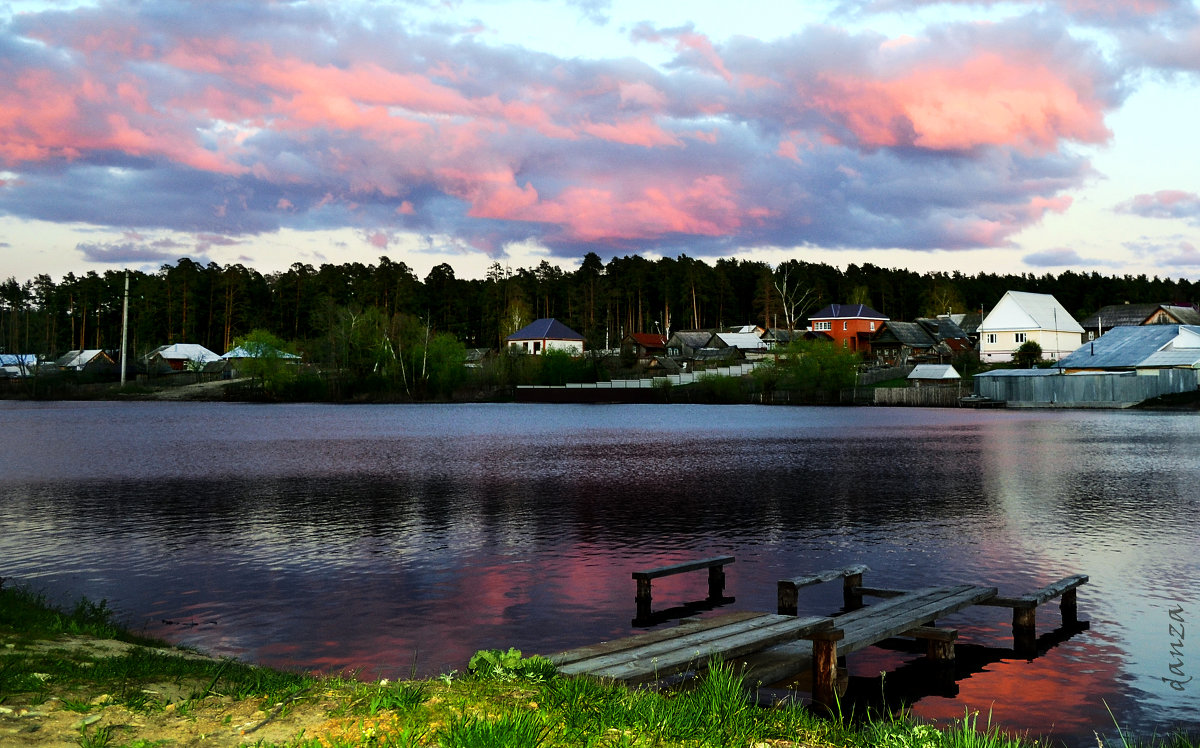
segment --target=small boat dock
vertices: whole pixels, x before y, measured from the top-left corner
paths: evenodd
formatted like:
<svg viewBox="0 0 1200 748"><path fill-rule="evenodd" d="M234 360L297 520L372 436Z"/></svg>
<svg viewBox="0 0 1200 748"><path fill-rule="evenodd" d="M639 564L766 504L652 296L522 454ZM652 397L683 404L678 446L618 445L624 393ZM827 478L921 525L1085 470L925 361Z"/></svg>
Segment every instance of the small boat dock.
<svg viewBox="0 0 1200 748"><path fill-rule="evenodd" d="M863 586L864 565L855 565L777 581L777 612L734 612L703 619L687 619L675 626L561 652L550 656L563 674L609 679L631 684L664 682L681 674L701 672L712 658L744 664L742 675L747 682L779 683L811 671L813 700L832 706L839 688L838 663L852 653L899 636L926 642L926 656L935 660L953 660L958 630L935 624L942 619L975 605L1012 608L1014 651L1022 652L1036 646L1036 610L1057 597L1064 625L1077 624L1076 588L1088 581L1086 574L1067 577L1038 590L1012 597L1000 596L996 587L967 584L933 586L907 590ZM709 570L709 599L723 599L723 567L735 560L729 555L636 572L638 620L651 620L651 580L688 571ZM797 595L808 586L841 579L844 608L835 615L798 615ZM879 600L864 604L865 597Z"/></svg>

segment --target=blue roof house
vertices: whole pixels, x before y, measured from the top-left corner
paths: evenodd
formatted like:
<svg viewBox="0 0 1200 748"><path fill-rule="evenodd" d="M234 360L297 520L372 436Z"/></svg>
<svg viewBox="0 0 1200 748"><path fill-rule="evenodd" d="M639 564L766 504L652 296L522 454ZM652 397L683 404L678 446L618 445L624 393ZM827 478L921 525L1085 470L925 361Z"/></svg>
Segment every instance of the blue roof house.
<svg viewBox="0 0 1200 748"><path fill-rule="evenodd" d="M510 335L504 340L510 349L517 349L535 355L551 350L562 350L574 355L582 355L584 348L584 337L553 318L539 319Z"/></svg>

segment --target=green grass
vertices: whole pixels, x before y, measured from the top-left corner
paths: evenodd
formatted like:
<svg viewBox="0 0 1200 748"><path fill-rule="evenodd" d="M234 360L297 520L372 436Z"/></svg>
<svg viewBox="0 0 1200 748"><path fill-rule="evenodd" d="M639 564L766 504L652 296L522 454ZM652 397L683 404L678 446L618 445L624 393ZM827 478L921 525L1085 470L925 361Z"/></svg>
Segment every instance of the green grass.
<svg viewBox="0 0 1200 748"><path fill-rule="evenodd" d="M175 743L174 735L146 734L99 719L114 705L149 715L165 715L231 729L228 704L249 701L271 720L299 709L318 717L321 735L300 733L279 744L247 739L261 748L387 748L503 746L522 748L684 748L754 746L824 748L1034 748L1037 739L1009 734L973 713L939 728L906 715L868 715L868 719L826 718L796 704L765 708L756 706L734 665L713 662L705 675L679 691L655 692L587 679L559 677L545 657L525 657L517 650L486 650L473 656L467 675L420 680L366 683L346 676L322 677L264 669L232 661L176 657L149 649L134 649L124 656L81 658L51 649L16 646L0 657L0 702L32 705L87 715L75 742L86 748L144 748ZM106 606L82 603L67 613L43 610L46 601L28 591L0 588L0 633L7 642L27 643L62 633L86 633L125 640L136 639L112 624ZM1118 730L1118 740L1101 742L1101 748L1200 748L1196 737L1179 734L1137 742ZM148 693L148 683L175 694Z"/></svg>

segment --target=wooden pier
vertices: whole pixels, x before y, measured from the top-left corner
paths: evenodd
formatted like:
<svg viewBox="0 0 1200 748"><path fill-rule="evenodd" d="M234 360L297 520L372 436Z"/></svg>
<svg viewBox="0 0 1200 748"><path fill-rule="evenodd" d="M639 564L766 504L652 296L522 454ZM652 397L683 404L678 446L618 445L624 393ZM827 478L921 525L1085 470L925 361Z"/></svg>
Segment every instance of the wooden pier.
<svg viewBox="0 0 1200 748"><path fill-rule="evenodd" d="M633 684L660 681L703 670L711 659L737 662L744 681L764 684L779 683L811 671L813 700L832 706L838 691L838 663L848 655L897 636L926 641L926 655L933 660L953 660L957 630L933 625L937 621L974 605L1010 607L1013 611L1014 652L1028 652L1036 638L1036 609L1053 598L1061 598L1060 608L1065 626L1077 623L1076 589L1089 579L1084 575L1071 576L1033 592L1013 597L1001 597L995 587L962 584L907 590L866 587L861 582L867 566L857 565L780 580L777 585L777 613L734 612L703 619L688 619L675 626L550 655L562 674L595 677ZM639 616L649 615L650 579L701 569L710 569L710 598L723 592L724 576L720 569L734 559L726 556L635 572ZM844 607L837 615L798 616L798 592L814 584L842 579ZM863 597L881 599L864 606Z"/></svg>

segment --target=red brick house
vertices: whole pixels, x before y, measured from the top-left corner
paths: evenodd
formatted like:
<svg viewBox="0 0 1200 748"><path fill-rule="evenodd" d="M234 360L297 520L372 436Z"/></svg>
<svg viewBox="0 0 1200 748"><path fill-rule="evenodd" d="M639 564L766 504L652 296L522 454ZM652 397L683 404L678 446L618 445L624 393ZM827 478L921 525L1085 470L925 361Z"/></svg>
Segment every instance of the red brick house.
<svg viewBox="0 0 1200 748"><path fill-rule="evenodd" d="M831 337L836 344L855 352L869 353L871 349L870 340L882 323L890 320L886 316L863 304L831 304L809 317L810 324L809 330L815 332L823 332Z"/></svg>

